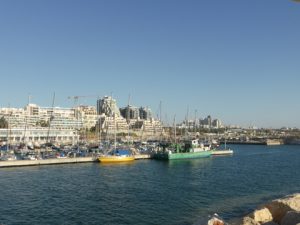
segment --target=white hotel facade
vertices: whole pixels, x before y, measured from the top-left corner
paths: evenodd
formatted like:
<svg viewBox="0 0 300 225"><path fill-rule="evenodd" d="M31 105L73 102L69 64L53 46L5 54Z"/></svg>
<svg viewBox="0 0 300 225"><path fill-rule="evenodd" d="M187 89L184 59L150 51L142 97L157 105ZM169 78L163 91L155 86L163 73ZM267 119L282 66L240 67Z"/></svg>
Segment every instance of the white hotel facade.
<svg viewBox="0 0 300 225"><path fill-rule="evenodd" d="M0 129L0 140L8 140L11 144L23 142L28 142L41 144L46 142L69 143L75 143L78 141L79 137L78 131L83 128L89 129L95 125L99 116L97 115L96 108L91 106L79 106L75 108L45 107L41 107L35 104L29 104L24 108L0 108L0 118L3 116L8 123L8 129ZM44 126L40 126L43 122Z"/></svg>
<svg viewBox="0 0 300 225"><path fill-rule="evenodd" d="M79 139L79 131L87 130L93 127L101 128L101 132L109 133L116 129L119 132L127 133L129 128L138 133L153 136L161 134L163 129L160 121L156 120L152 117L150 109L142 107L138 109L132 106L123 109L123 113L136 111L139 113L130 113L130 117L125 118L121 114L120 110L117 105L116 100L111 97L106 96L97 100L97 111L95 106L80 106L72 108L50 107L41 107L35 104L29 104L22 108L0 108L0 118L4 117L8 124L8 128L4 129L0 129L0 141L8 141L12 144L25 143L42 144L47 142L58 143L77 143Z"/></svg>

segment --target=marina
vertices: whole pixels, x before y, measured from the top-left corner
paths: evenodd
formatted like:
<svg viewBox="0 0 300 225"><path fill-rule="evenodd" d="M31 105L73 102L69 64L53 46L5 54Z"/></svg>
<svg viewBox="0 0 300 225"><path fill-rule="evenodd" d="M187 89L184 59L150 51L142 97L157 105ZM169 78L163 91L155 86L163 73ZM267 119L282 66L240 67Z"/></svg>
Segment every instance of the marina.
<svg viewBox="0 0 300 225"><path fill-rule="evenodd" d="M300 225L300 97L300 44L300 0L274 1L130 1L88 1L32 0L20 1L2 0L0 6L1 29L0 54L1 93L0 104L0 225L292 225Z"/></svg>

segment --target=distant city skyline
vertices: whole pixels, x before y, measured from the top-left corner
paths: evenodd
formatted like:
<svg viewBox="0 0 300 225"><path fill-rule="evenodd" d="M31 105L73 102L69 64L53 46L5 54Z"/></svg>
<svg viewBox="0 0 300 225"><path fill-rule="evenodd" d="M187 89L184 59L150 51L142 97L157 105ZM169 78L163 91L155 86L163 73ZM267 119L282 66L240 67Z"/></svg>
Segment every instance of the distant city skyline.
<svg viewBox="0 0 300 225"><path fill-rule="evenodd" d="M77 99L79 104L96 105L97 96L113 95L120 107L128 105L129 94L131 105L150 107L154 115L158 114L160 102L162 103L162 118L172 122L175 115L178 121L184 120L188 110L192 120L195 113L202 118L210 115L221 120L225 124L239 125L245 127L253 126L269 128L296 127L300 128L300 107L299 103L300 91L300 62L300 31L299 27L300 15L300 4L293 1L255 0L248 2L242 2L237 0L216 2L212 1L179 0L147 1L130 0L102 1L65 0L39 1L35 0L21 1L11 1L5 0L0 2L0 64L1 84L0 107L24 107L28 101L28 95L32 96L31 102L43 106L51 106L54 91L55 95L55 106L72 107L75 99L68 99L68 96L91 96Z"/></svg>

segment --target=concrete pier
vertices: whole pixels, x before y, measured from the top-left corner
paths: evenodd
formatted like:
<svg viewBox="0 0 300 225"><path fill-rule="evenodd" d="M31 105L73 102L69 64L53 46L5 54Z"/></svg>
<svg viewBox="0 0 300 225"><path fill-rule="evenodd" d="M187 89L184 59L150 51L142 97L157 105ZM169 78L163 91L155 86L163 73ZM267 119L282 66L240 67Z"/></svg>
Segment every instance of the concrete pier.
<svg viewBox="0 0 300 225"><path fill-rule="evenodd" d="M78 163L94 162L98 161L97 158L93 157L79 157L75 158L58 158L52 159L32 160L18 160L4 161L0 161L0 168L6 167L10 167L29 166L46 165L59 164Z"/></svg>
<svg viewBox="0 0 300 225"><path fill-rule="evenodd" d="M98 158L96 157L78 157L76 158L59 158L51 159L31 160L18 160L0 161L0 168L8 167L12 167L31 166L46 165L61 164L78 163L97 162L98 162ZM135 155L135 160L147 159L151 159L152 158L151 155L147 154L144 154L140 155Z"/></svg>
<svg viewBox="0 0 300 225"><path fill-rule="evenodd" d="M135 160L146 159L150 159L153 157L149 154L142 154L138 155L134 155L135 159Z"/></svg>

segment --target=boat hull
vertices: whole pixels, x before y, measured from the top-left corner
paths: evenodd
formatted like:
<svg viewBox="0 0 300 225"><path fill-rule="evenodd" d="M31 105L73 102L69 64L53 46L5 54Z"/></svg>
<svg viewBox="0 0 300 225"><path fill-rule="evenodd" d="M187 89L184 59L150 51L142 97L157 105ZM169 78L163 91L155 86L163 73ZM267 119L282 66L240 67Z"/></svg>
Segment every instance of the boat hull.
<svg viewBox="0 0 300 225"><path fill-rule="evenodd" d="M214 150L214 152L213 150L211 154L214 155L232 155L233 154L233 150Z"/></svg>
<svg viewBox="0 0 300 225"><path fill-rule="evenodd" d="M200 152L193 152L175 153L168 153L170 152L159 153L155 154L154 157L156 159L165 160L169 160L186 159L192 159L203 158L210 157L211 153L211 151L202 151Z"/></svg>
<svg viewBox="0 0 300 225"><path fill-rule="evenodd" d="M97 159L102 163L114 163L123 162L127 162L135 160L134 156L101 156Z"/></svg>

